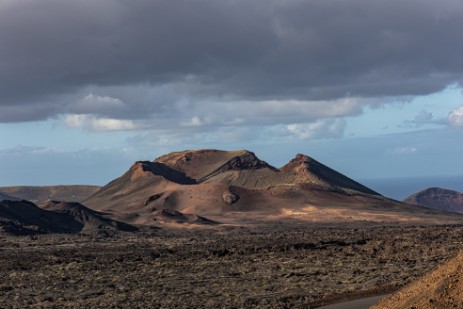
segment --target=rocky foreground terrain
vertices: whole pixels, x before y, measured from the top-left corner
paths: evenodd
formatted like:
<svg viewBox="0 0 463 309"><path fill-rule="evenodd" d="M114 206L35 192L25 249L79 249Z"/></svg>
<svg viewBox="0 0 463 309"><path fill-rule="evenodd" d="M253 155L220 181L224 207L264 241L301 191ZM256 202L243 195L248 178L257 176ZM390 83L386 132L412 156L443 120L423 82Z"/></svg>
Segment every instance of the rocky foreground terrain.
<svg viewBox="0 0 463 309"><path fill-rule="evenodd" d="M57 234L40 236L35 240L25 237L0 236L0 307L85 308L123 307L128 308L214 308L259 307L282 308L311 308L342 299L393 291L412 281L454 255L462 248L463 226L388 226L349 224L343 225L274 224L250 228L230 227L219 230L160 230L116 235L109 238Z"/></svg>

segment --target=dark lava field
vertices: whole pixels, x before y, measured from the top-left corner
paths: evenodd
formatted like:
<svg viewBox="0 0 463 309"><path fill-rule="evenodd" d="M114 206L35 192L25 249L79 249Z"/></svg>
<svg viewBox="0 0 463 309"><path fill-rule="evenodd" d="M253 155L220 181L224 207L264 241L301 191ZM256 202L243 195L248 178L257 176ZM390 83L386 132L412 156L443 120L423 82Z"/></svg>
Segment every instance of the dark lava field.
<svg viewBox="0 0 463 309"><path fill-rule="evenodd" d="M463 225L433 226L387 225L361 223L315 225L306 223L273 223L251 227L223 227L219 229L159 230L129 234L120 233L111 237L70 235L0 236L0 308L42 307L47 308L106 308L110 307L171 308L248 308L259 307L282 308L313 308L344 299L360 297L394 291L427 272L440 263L453 256L462 248Z"/></svg>

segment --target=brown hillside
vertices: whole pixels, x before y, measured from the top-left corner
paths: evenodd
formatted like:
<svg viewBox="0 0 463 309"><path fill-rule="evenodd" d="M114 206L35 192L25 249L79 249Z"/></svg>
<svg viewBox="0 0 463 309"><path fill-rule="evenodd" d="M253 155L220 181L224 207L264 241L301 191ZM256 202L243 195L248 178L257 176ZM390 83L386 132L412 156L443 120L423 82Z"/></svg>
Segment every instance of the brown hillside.
<svg viewBox="0 0 463 309"><path fill-rule="evenodd" d="M4 194L0 193L0 201L8 200L9 201L16 201L20 200L20 199Z"/></svg>
<svg viewBox="0 0 463 309"><path fill-rule="evenodd" d="M390 296L382 300L376 305L371 308L374 309L412 308L426 309L445 308L463 308L463 252L460 252L455 258L439 266L434 270L420 279L412 283Z"/></svg>
<svg viewBox="0 0 463 309"><path fill-rule="evenodd" d="M286 165L279 169L273 167L256 157L254 153L245 150L237 151L202 150L196 151L186 151L169 154L156 159L153 163L162 163L185 174L189 179L199 183L220 183L229 186L236 186L249 189L258 189L267 188L271 186L304 184L326 189L353 190L369 194L378 195L377 193L357 183L351 179L331 169L317 161L307 156L299 154Z"/></svg>
<svg viewBox="0 0 463 309"><path fill-rule="evenodd" d="M406 198L404 202L411 204L418 205L430 208L451 212L463 213L463 193L458 192L456 191L439 188L428 188L412 195Z"/></svg>
<svg viewBox="0 0 463 309"><path fill-rule="evenodd" d="M199 150L172 153L158 158L154 162L143 161L135 162L128 171L99 190L83 203L90 208L107 213L112 214L113 218L134 224L158 224L155 212L164 209L205 217L224 223L240 223L255 220L279 220L292 219L316 222L340 221L433 222L451 223L458 222L463 218L424 208L408 205L388 199L334 170L307 156L298 155L286 165L278 169L257 158L254 153L245 150L237 151Z"/></svg>
<svg viewBox="0 0 463 309"><path fill-rule="evenodd" d="M355 191L373 195L379 195L379 194L332 169L326 166L312 158L301 154L299 154L287 164L280 169L280 170L286 174L287 179L294 183L307 184L311 184L314 186L319 186L326 189L337 189L347 191Z"/></svg>
<svg viewBox="0 0 463 309"><path fill-rule="evenodd" d="M271 168L266 162L260 160L251 152L245 150L237 151L203 150L198 150L196 151L189 151L177 152L162 156L153 161L165 164L173 169L184 173L189 177L193 179L198 183L203 182L221 173L233 170L255 170L263 168Z"/></svg>
<svg viewBox="0 0 463 309"><path fill-rule="evenodd" d="M61 185L59 186L22 186L0 187L0 192L13 197L23 200L27 200L37 204L41 204L50 199L71 202L79 202L87 198L99 189L101 188L97 186L73 185Z"/></svg>

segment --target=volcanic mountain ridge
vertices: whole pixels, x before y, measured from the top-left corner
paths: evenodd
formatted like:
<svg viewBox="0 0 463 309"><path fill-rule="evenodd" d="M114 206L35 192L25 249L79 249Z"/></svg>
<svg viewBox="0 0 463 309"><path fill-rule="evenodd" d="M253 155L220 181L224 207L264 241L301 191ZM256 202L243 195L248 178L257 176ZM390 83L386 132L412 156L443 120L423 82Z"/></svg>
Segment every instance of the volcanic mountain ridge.
<svg viewBox="0 0 463 309"><path fill-rule="evenodd" d="M153 161L136 161L126 173L104 186L83 203L90 208L106 213L112 218L132 224L155 225L161 210L177 211L187 215L205 216L210 219L224 223L233 223L254 220L272 220L293 219L318 222L335 221L430 221L441 220L454 222L461 219L443 215L438 211L408 205L386 198L310 157L299 154L282 168L276 168L257 158L255 154L247 150L233 151L225 151L204 149L176 152L159 157Z"/></svg>

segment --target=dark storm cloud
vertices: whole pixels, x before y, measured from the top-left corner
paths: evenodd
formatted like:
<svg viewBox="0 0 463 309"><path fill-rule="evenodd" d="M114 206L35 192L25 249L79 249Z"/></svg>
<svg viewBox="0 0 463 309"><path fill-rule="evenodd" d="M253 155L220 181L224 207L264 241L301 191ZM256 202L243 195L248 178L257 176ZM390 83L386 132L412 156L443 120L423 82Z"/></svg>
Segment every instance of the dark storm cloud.
<svg viewBox="0 0 463 309"><path fill-rule="evenodd" d="M0 121L11 121L37 119L88 108L80 103L72 107L79 92L82 100L92 93L81 93L89 87L112 87L142 85L156 87L172 86L180 97L189 97L199 101L212 98L226 98L247 101L276 99L285 100L332 100L347 96L360 97L375 97L426 94L440 90L451 83L461 83L463 70L463 37L460 32L463 27L463 1L398 0L386 1L364 0L338 1L258 0L103 0L99 1L25 0L4 0L0 4ZM147 113L157 113L170 106L164 101L139 93L122 101L133 114L129 118L146 117ZM113 93L100 93L102 97L111 96L119 100ZM30 106L39 111L31 116Z"/></svg>

